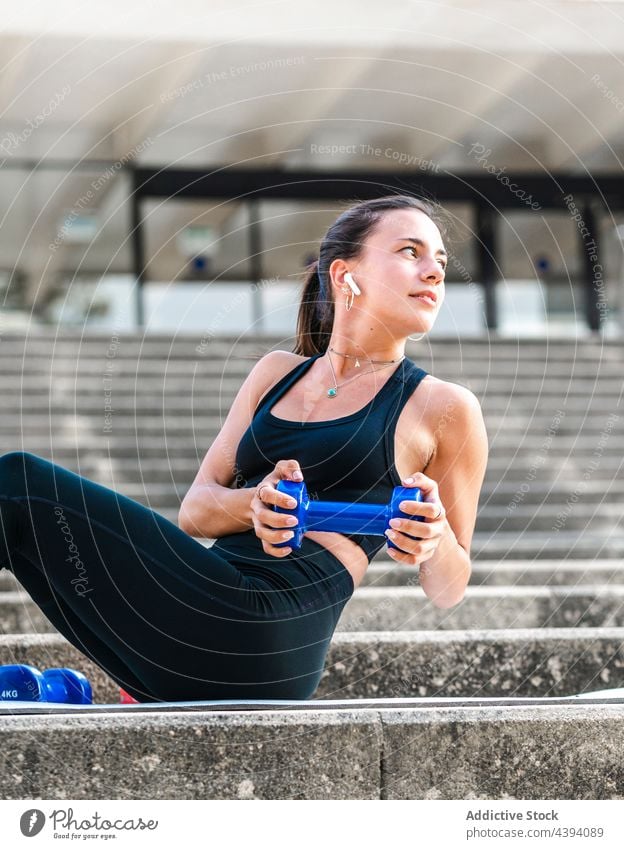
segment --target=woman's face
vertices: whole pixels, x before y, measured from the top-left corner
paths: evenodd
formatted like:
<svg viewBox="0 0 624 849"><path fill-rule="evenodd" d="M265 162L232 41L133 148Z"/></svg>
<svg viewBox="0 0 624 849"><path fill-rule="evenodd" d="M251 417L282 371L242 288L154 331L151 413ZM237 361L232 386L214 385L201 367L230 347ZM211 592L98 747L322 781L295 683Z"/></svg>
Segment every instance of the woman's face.
<svg viewBox="0 0 624 849"><path fill-rule="evenodd" d="M447 256L439 229L425 213L411 208L386 212L375 226L366 241L360 256L348 262L355 280L367 298L357 304L381 320L386 315L394 325L403 317L406 335L416 330L428 330L433 324L444 298L444 281ZM432 302L425 293L429 293L435 298Z"/></svg>

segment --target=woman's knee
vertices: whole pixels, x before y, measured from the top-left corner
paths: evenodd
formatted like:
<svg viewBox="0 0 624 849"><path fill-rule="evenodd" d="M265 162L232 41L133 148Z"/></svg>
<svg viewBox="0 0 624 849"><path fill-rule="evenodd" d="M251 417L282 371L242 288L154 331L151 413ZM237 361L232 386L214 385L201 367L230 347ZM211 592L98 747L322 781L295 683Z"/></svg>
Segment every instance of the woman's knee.
<svg viewBox="0 0 624 849"><path fill-rule="evenodd" d="M11 451L0 455L0 468L4 474L18 472L30 464L30 456L29 452L17 451Z"/></svg>
<svg viewBox="0 0 624 849"><path fill-rule="evenodd" d="M23 468L35 461L43 459L30 452L24 451L10 451L0 455L0 464L4 466Z"/></svg>
<svg viewBox="0 0 624 849"><path fill-rule="evenodd" d="M0 455L0 493L7 495L14 494L26 494L33 482L32 475L34 469L43 460L36 455L25 451L11 451Z"/></svg>

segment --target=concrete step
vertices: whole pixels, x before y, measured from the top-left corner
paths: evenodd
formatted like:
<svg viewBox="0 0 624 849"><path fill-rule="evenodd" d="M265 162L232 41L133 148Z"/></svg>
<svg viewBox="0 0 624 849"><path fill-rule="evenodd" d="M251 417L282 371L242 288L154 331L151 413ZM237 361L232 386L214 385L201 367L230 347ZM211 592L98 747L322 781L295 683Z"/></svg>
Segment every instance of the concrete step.
<svg viewBox="0 0 624 849"><path fill-rule="evenodd" d="M547 442L542 428L528 426L514 417L510 418L495 428L490 420L485 418L492 451L506 447L517 448L530 448L536 452L535 460L538 466L543 464L554 445L586 449L591 442L593 451L605 428L605 418L601 417L593 428L581 419L565 431L558 431L552 442ZM203 439L216 436L225 421L227 410L221 412L204 408L182 416L168 410L162 410L160 415L156 418L149 415L138 419L127 413L117 415L114 432L117 437L135 435L138 427L145 435L158 436L166 435L195 440L199 435ZM46 406L44 413L28 413L21 407L12 412L4 410L0 426L0 436L12 437L17 433L24 437L45 439L49 435L51 422L56 428L65 428L80 433L81 429L102 429L102 403L84 413L75 414L64 408L54 413ZM622 435L614 428L609 431L608 438L621 441ZM507 464L510 458L506 455Z"/></svg>
<svg viewBox="0 0 624 849"><path fill-rule="evenodd" d="M597 560L569 559L532 561L521 560L495 560L473 561L470 586L493 586L503 588L519 586L566 586L571 587L624 585L624 563L618 558ZM360 587L418 586L418 569L391 561L383 548L368 568ZM0 574L0 592L19 592L23 588L8 569L1 569ZM196 540L208 547L214 540Z"/></svg>
<svg viewBox="0 0 624 849"><path fill-rule="evenodd" d="M624 532L597 533L592 530L570 530L566 528L558 532L533 531L529 533L511 531L481 532L476 530L472 540L471 555L474 560L495 559L530 560L560 558L570 559L607 558L624 558Z"/></svg>
<svg viewBox="0 0 624 849"><path fill-rule="evenodd" d="M84 346L110 342L111 338L117 344L134 341L143 346L168 344L174 347L203 342L206 350L230 347L235 343L239 346L249 346L253 344L291 344L291 340L278 335L228 334L211 335L208 342L200 331L181 331L174 334L160 331L148 332L141 330L112 330L90 326L86 336L82 327L63 327L60 334L57 325L32 325L25 331L14 328L7 328L3 335L7 342L23 342L25 338L29 344L42 343L50 339L57 345L68 344ZM518 357L532 356L535 351L542 353L546 351L555 352L562 349L574 351L580 356L584 350L590 349L607 354L622 347L621 340L614 338L605 338L598 335L572 338L546 334L529 338L513 338L501 336L495 331L489 331L481 336L461 338L451 334L428 337L424 343L407 343L410 348L423 352L438 347L448 350L456 349L460 353L475 349L481 351L507 349L511 355Z"/></svg>
<svg viewBox="0 0 624 849"><path fill-rule="evenodd" d="M624 532L619 530L616 518L611 522L603 520L578 521L572 512L559 531L534 529L539 523L532 523L529 531L520 522L517 530L501 530L496 523L493 529L483 529L488 523L479 515L471 546L472 560L512 559L530 560L560 558L575 559L624 557ZM137 503L144 503L160 515L177 525L180 502L170 506L156 506L153 501L137 499ZM204 545L211 545L213 540L199 538ZM376 557L383 557L383 547Z"/></svg>
<svg viewBox="0 0 624 849"><path fill-rule="evenodd" d="M542 560L535 562L518 560L473 562L469 586L488 586L506 588L521 586L531 586L538 587L551 586L584 587L590 585L606 586L624 584L624 562L617 559L611 560L581 560L575 561L565 559L561 560ZM368 568L360 587L366 587L415 586L418 582L418 568L395 563L384 557L379 559L375 559Z"/></svg>
<svg viewBox="0 0 624 849"><path fill-rule="evenodd" d="M578 475L577 479L563 480L560 476L555 480L540 481L536 479L528 481L525 474L525 480L506 480L502 482L491 479L485 481L481 489L480 502L489 506L507 506L514 511L520 503L527 505L542 505L545 500L554 505L563 495L563 500L569 496L575 485L581 486L585 500L591 497L592 502L607 503L614 501L620 504L624 503L624 478L600 480L594 478L584 479ZM605 469L606 475L613 475L613 469Z"/></svg>
<svg viewBox="0 0 624 849"><path fill-rule="evenodd" d="M236 346L230 350L212 353L206 357L197 356L192 349L183 350L162 346L141 350L138 345L127 349L110 358L105 347L79 347L67 348L60 352L51 348L33 348L29 345L26 350L7 347L0 368L0 375L18 375L24 367L27 373L33 373L36 366L40 366L44 374L71 375L131 374L140 373L151 375L186 374L189 370L201 375L234 374L242 375L272 349L263 347L246 350ZM428 372L446 379L476 379L485 384L504 376L513 381L533 380L547 382L553 374L568 382L609 379L617 377L622 355L622 348L608 359L589 352L572 361L568 352L562 351L558 355L525 359L511 358L496 349L488 357L471 351L460 357L441 348L434 357L423 356L418 353L406 351L412 360ZM288 345L273 349L287 351Z"/></svg>
<svg viewBox="0 0 624 849"><path fill-rule="evenodd" d="M416 576L408 587L358 588L346 606L336 631L472 630L528 628L611 627L624 627L624 586L605 587L590 585L581 588L559 587L468 587L463 601L449 610L437 609L418 586ZM21 592L0 593L0 633L11 634L52 632L56 630L27 593Z"/></svg>
<svg viewBox="0 0 624 849"><path fill-rule="evenodd" d="M196 446L182 456L181 452L171 453L162 444L157 457L144 455L131 457L118 456L114 443L107 447L107 452L82 446L57 447L58 433L57 429L44 445L42 441L36 450L31 439L25 446L5 443L4 450L27 450L114 489L129 484L172 484L186 491L190 485L210 444L210 439L202 439L199 446L197 434L192 443ZM567 499L576 487L581 487L585 496L607 502L616 501L624 494L624 479L613 479L613 470L606 465L596 468L587 480L583 479L583 464L572 458L566 458L557 469L541 466L536 473L553 479L541 480L537 479L527 480L527 467L510 468L508 459L490 458L480 499L481 503L510 506L510 510L516 509L513 504L540 504L545 500L552 501L564 494Z"/></svg>
<svg viewBox="0 0 624 849"><path fill-rule="evenodd" d="M437 609L420 589L413 586L404 587L374 588L368 587L358 588L345 608L338 625L337 631L481 630L485 629L546 628L624 627L624 586L607 587L588 585L581 588L561 587L468 587L464 599L452 609Z"/></svg>
<svg viewBox="0 0 624 849"><path fill-rule="evenodd" d="M192 362L199 370L228 366L238 367L246 360L256 360L272 350L290 351L295 340L279 339L220 340L219 344L211 344L203 354L197 351L196 339L190 337L164 340L128 338L113 350L107 345L108 340L98 340L90 334L78 342L65 337L54 342L24 338L13 341L3 335L4 359L12 365L22 359L29 362L41 361L59 368L75 368L78 360L83 364L91 362L95 369L116 368L130 362L146 363L150 361L163 364L178 361ZM591 374L592 365L596 375L613 373L622 359L622 342L598 347L587 345L576 348L565 344L551 350L538 346L519 352L499 343L486 350L465 340L456 346L440 339L429 351L417 346L406 346L406 355L428 371L475 374L484 379L503 371L520 378L532 375L538 377L548 373L549 368L556 367L582 377Z"/></svg>
<svg viewBox="0 0 624 849"><path fill-rule="evenodd" d="M97 377L102 374L131 375L137 373L154 376L185 373L185 368L201 377L217 375L243 375L268 353L269 349L244 350L236 348L204 358L179 350L170 352L168 348L152 349L146 352L135 348L113 357L106 356L107 352L101 349L84 350L76 348L73 352L67 351L60 355L50 351L47 356L41 351L7 351L1 365L0 374L13 375L21 373L20 365L26 365L31 374L35 365L40 365L45 373L63 376L72 374ZM516 383L532 381L544 386L556 376L570 386L578 382L598 381L616 379L619 375L617 358L609 359L588 355L574 362L565 356L547 357L540 362L499 357L495 350L490 358L468 357L462 359L446 354L430 358L412 353L411 360L429 372L446 379L475 380L486 386L504 377Z"/></svg>
<svg viewBox="0 0 624 849"><path fill-rule="evenodd" d="M169 468L184 460L187 464L193 459L198 467L215 436L198 431L192 440L164 434L160 437L142 433L139 423L135 428L133 436L116 435L114 416L109 431L105 430L105 421L102 415L102 427L90 429L71 426L47 435L22 440L17 429L13 438L7 437L1 451L24 450L63 464L75 463L77 455L83 461L107 462L110 455L118 462L127 460L140 467L144 460L159 458ZM598 459L594 458L594 449L552 449L547 463L536 466L539 477L556 479L567 468L567 475L583 487L581 480L586 473L590 479L610 480L619 475L624 451L607 442ZM535 451L521 447L514 451L513 461L503 451L491 450L489 461L488 480L492 481L497 472L509 472L519 485L527 482L527 474L536 462ZM593 469L603 467L602 473L594 475Z"/></svg>
<svg viewBox="0 0 624 849"><path fill-rule="evenodd" d="M109 462L107 457L101 463L85 460L71 470L106 487L114 489L135 500L150 494L154 496L154 503L171 504L173 500L185 497L198 470L200 462L191 461L186 469L173 468L169 465L160 463L157 467L145 468L143 463L136 463L136 474L127 462L115 461ZM498 517L508 518L523 504L527 515L535 515L547 505L552 510L560 511L567 507L566 501L576 489L575 482L571 481L564 486L560 480L557 487L550 484L537 485L529 490L520 489L517 483L496 491L489 485L484 485L478 502L480 512L494 513ZM583 500L593 514L608 505L612 515L624 500L624 488L619 480L612 483L590 481L583 488ZM61 464L68 468L70 464Z"/></svg>
<svg viewBox="0 0 624 849"><path fill-rule="evenodd" d="M9 592L0 592L0 634L34 634L57 633L57 630L47 618L42 611L30 597L28 593L24 591Z"/></svg>
<svg viewBox="0 0 624 849"><path fill-rule="evenodd" d="M9 372L19 367L20 360L26 363L38 362L48 367L71 370L90 369L94 373L126 367L128 363L136 363L137 367L158 373L158 364L182 369L181 362L189 362L199 371L208 373L220 370L241 368L272 351L288 352L295 346L286 339L271 345L270 340L260 339L257 344L249 344L241 339L235 344L214 345L202 356L193 344L179 344L171 337L166 344L135 340L130 344L120 345L114 351L107 345L86 336L83 344L76 344L68 339L59 340L58 345L27 339L15 345L3 335L3 346L6 350L1 367ZM494 377L502 372L512 375L519 380L531 377L546 377L552 368L579 378L616 374L623 349L622 344L601 351L587 347L574 353L566 346L551 352L534 350L526 355L512 355L501 345L494 346L489 353L461 342L462 346L437 345L437 350L430 353L424 350L407 346L406 353L412 360L429 371L473 374L482 379Z"/></svg>
<svg viewBox="0 0 624 849"><path fill-rule="evenodd" d="M526 560L530 561L557 558L571 560L585 560L589 558L608 559L616 559L624 557L624 533L595 533L589 530L563 530L558 533L531 532L530 533L499 531L495 533L477 531L473 535L471 555L473 561L508 560ZM174 508L156 511L162 516L177 525L178 510ZM198 542L208 547L215 541L207 538L197 538ZM383 547L375 558L375 562L385 559Z"/></svg>
<svg viewBox="0 0 624 849"><path fill-rule="evenodd" d="M152 440L166 440L176 447L187 443L214 439L225 421L227 409L207 416L205 407L194 398L193 403L202 409L196 411L190 407L188 398L154 407L153 397L146 393L145 397L125 399L123 404L116 398L113 405L109 431L117 446L136 439L137 432ZM594 454L621 457L624 446L624 413L621 422L609 423L603 420L600 432L588 432L581 423L568 434L558 433L547 443L543 432L528 432L517 427L513 433L508 426L497 433L488 428L490 456L505 461L504 466L516 466L519 460L530 459L534 474L543 466L550 466L553 458L571 455L590 456ZM84 434L101 435L105 424L103 397L87 409L81 399L82 409L68 414L66 399L52 405L39 398L43 414L31 411L15 396L12 411L9 402L4 406L0 435L9 438L19 433L24 442L50 444L50 428L74 435L82 440ZM189 409L185 416L174 415L181 409Z"/></svg>
<svg viewBox="0 0 624 849"><path fill-rule="evenodd" d="M516 531L525 533L538 532L551 532L556 533L559 528L564 527L570 531L587 529L595 533L601 530L617 530L622 518L622 503L597 503L587 504L580 493L576 493L576 497L566 504L554 501L540 506L519 504L515 510L490 504L481 507L477 519L477 527L480 532ZM568 493L569 500L575 493Z"/></svg>
<svg viewBox="0 0 624 849"><path fill-rule="evenodd" d="M188 710L147 711L143 708L97 714L3 716L0 728L0 795L5 799L351 799L621 799L621 752L624 746L624 705L620 703L492 704L430 704L419 702L386 705L352 700L321 708L312 701L291 706L196 706ZM33 766L33 751L46 752Z"/></svg>
<svg viewBox="0 0 624 849"><path fill-rule="evenodd" d="M168 409L147 397L134 400L130 399L125 409L115 402L109 421L104 420L104 398L94 412L67 415L67 406L60 405L51 415L48 405L44 405L46 414L45 425L40 421L36 429L29 426L23 434L28 435L29 450L37 451L37 444L50 445L50 424L63 431L61 435L65 441L75 435L85 447L94 444L94 439L108 433L108 440L119 450L136 438L137 431L142 434L142 439L149 443L171 442L172 452L182 451L190 443L207 449L225 420L227 409L221 416L217 414L210 426L196 415L183 398L172 402ZM605 427L601 434L584 434L580 429L571 435L554 438L546 449L542 435L526 435L515 434L510 437L489 433L491 456L506 467L514 467L529 460L526 467L535 466L534 472L560 458L592 457L595 451L599 456L596 466L601 466L600 456L621 457L624 441L619 424L617 429ZM13 431L14 441L22 433L19 422L29 423L29 412L18 400L13 414L3 409L4 433L9 437ZM169 410L188 409L186 429L179 427L168 428ZM108 431L104 430L105 424L109 425ZM114 427L119 422L119 431ZM70 441L69 446L77 444Z"/></svg>
<svg viewBox="0 0 624 849"><path fill-rule="evenodd" d="M78 385L87 392L101 387L103 382L110 382L121 392L135 391L144 384L151 387L165 386L174 389L176 385L234 392L260 358L215 359L208 368L189 359L180 361L169 369L169 362L164 355L160 358L160 372L156 363L145 363L140 359L129 358L116 362L101 360L89 365L77 355L73 362L64 366L53 359L34 360L29 357L19 358L12 364L3 359L0 371L0 381L19 392L23 390L31 392L38 382L53 391L74 391ZM575 400L584 398L589 401L611 389L618 398L618 389L621 384L621 371L616 367L608 370L601 369L600 364L589 362L585 374L578 374L573 366L564 364L551 372L547 370L536 374L532 368L523 374L507 369L494 370L489 374L483 374L483 367L471 371L451 369L424 369L438 377L462 383L480 395L490 397L504 397L530 394L534 397L552 396L561 398L564 409Z"/></svg>
<svg viewBox="0 0 624 849"><path fill-rule="evenodd" d="M77 382L82 385L97 384L105 377L130 386L133 381L145 381L154 385L173 381L215 381L219 383L242 382L262 356L224 356L200 361L192 357L170 358L166 350L159 357L125 356L109 360L102 356L86 356L78 351L74 357L50 357L26 355L5 356L0 364L0 380L17 388L30 385L38 379L49 383L54 380ZM534 386L540 396L543 392L564 391L563 397L578 397L578 386L600 387L605 383L612 384L621 378L621 363L607 363L591 359L578 364L554 359L537 369L533 363L526 368L521 364L508 360L490 362L486 374L483 363L476 360L461 363L437 358L432 365L416 357L416 363L438 378L470 385L490 396L500 393L507 395L510 389Z"/></svg>
<svg viewBox="0 0 624 849"><path fill-rule="evenodd" d="M475 531L471 548L471 556L475 559L523 559L532 560L544 557L553 558L587 559L588 557L609 558L624 558L624 532L598 532L585 528L578 530L567 528L557 533L551 532L533 531L529 533L522 531ZM178 507L158 509L158 513L177 525ZM207 546L211 545L214 540L198 538L199 542ZM383 547L377 556L382 557L385 549Z"/></svg>
<svg viewBox="0 0 624 849"><path fill-rule="evenodd" d="M26 634L0 634L0 665L11 664L29 664L40 670L58 667L65 667L77 670L85 674L91 684L93 692L93 701L97 703L119 703L119 686L108 676L106 672L73 646L59 633L42 633L36 634L31 632Z"/></svg>
<svg viewBox="0 0 624 849"><path fill-rule="evenodd" d="M608 687L621 687L624 682L624 630L617 628L545 628L478 631L428 631L335 633L323 676L315 697L339 697L458 696L544 696L567 695Z"/></svg>
<svg viewBox="0 0 624 849"><path fill-rule="evenodd" d="M576 505L566 505L563 501L557 503L554 496L548 504L534 505L511 504L515 509L481 502L476 524L477 530L484 533L502 530L524 532L556 530L563 523L568 530L615 530L621 520L622 508L619 502L603 501L599 504L581 506L580 500ZM133 500L158 512L177 512L190 486L189 482L180 485L156 483L145 480L141 485L120 481L112 481L100 478L97 482Z"/></svg>
<svg viewBox="0 0 624 849"><path fill-rule="evenodd" d="M50 388L42 379L29 385L20 381L11 386L5 380L0 383L7 395L5 402L7 411L15 412L22 408L33 413L51 411L55 413L63 413L63 402L71 401L71 409L83 413L102 405L105 395L112 400L116 410L129 410L134 399L141 401L140 409L160 410L164 408L183 409L201 405L213 412L229 409L240 388L243 378L226 382L189 379L185 382L175 377L145 386L140 378L126 384L115 378L107 382L90 380L78 385L74 378L61 379L52 376ZM565 393L554 383L551 390L542 387L538 394L535 386L514 387L512 397L508 379L501 381L500 387L487 387L487 392L474 381L463 380L462 384L471 390L479 399L486 419L490 412L499 414L503 412L511 418L521 415L525 416L538 404L542 407L569 410L575 417L589 409L595 415L602 413L607 417L613 414L621 417L622 411L616 404L622 380L575 385L574 390Z"/></svg>
<svg viewBox="0 0 624 849"><path fill-rule="evenodd" d="M587 405L579 405L578 410L566 409L565 417L559 417L554 425L552 416L540 418L538 410L514 409L509 406L513 399L501 398L500 403L507 401L506 409L500 411L483 409L489 433L498 438L508 437L512 440L527 437L537 441L539 449L546 442L550 448L553 441L562 436L579 434L599 436L606 424L612 427L613 433L622 428L618 420L608 417L614 413L619 416L618 409L600 410L587 411ZM8 409L1 424L4 429L17 418L28 402L33 408L26 420L29 427L34 428L38 425L44 429L52 416L62 421L82 420L81 415L76 413L74 405L63 408L59 402L54 408L49 405L55 401L55 395L49 390L46 382L39 375L37 387L30 393L21 392L19 388L12 394L21 402ZM145 424L157 426L165 422L176 428L191 428L195 425L219 427L228 411L219 393L203 393L199 396L202 406L195 410L193 421L174 408L163 411L163 416L154 422L148 420ZM83 415L86 422L97 419L103 403L103 392L92 397ZM157 395L159 399L163 397L163 386L162 382L144 391L147 383L141 379L141 395ZM71 392L65 393L61 401L69 397L77 401L85 396L81 388L72 382ZM197 394L190 391L183 395L187 407L192 394L195 399ZM134 398L140 393L127 393L125 398ZM182 396L178 382L177 395ZM171 394L165 393L164 397L169 398ZM484 399L483 408L488 399Z"/></svg>
<svg viewBox="0 0 624 849"><path fill-rule="evenodd" d="M73 470L92 469L98 474L127 471L129 480L142 480L154 475L161 480L171 480L171 476L186 475L193 479L215 436L198 430L192 439L183 440L168 438L166 434L159 438L141 432L140 426L135 426L132 439L123 435L119 437L96 429L55 428L51 434L23 440L18 431L1 446L2 451L24 450L65 466ZM499 491L511 499L524 500L529 492L549 494L551 490L557 492L575 485L599 494L602 487L606 496L613 486L615 492L621 491L620 457L608 458L612 463L602 461L597 465L588 454L584 456L573 452L560 457L550 456L547 464L537 462L534 455L529 459L519 456L513 460L494 453L489 456L484 485L491 491Z"/></svg>
<svg viewBox="0 0 624 849"><path fill-rule="evenodd" d="M590 486L592 482L611 483L619 472L620 458L614 458L615 462L607 463L592 456L578 454L572 449L568 454L557 457L549 453L548 462L544 464L534 453L528 457L516 455L512 462L509 456L505 457L496 454L489 456L485 479L489 483L499 482L506 486L514 485L523 491L541 478L556 487L569 485L571 483Z"/></svg>
<svg viewBox="0 0 624 849"><path fill-rule="evenodd" d="M624 687L624 628L560 628L506 630L462 631L338 632L334 634L320 683L314 698L375 698L428 696L567 696L598 689ZM0 635L0 664L28 663L40 669L58 666L78 669L86 675L94 689L94 701L100 703L118 702L119 688L105 673L58 634Z"/></svg>
<svg viewBox="0 0 624 849"><path fill-rule="evenodd" d="M164 389L162 384L149 391L114 395L110 386L110 396L105 396L104 385L100 393L86 397L79 387L54 394L41 385L31 393L16 391L6 401L3 411L14 420L23 413L28 421L47 421L55 417L68 422L77 416L87 421L96 420L108 399L120 421L132 413L135 408L146 415L156 415L159 422L182 413L188 424L190 415L204 426L204 420L217 420L217 430L225 417L243 380L230 392L197 392L192 386L185 392L174 392ZM478 396L489 435L496 438L502 429L518 441L526 433L538 441L538 451L549 437L555 442L558 436L586 433L598 438L605 427L610 427L613 434L621 430L622 411L616 404L613 393L602 398L594 398L590 403L581 398L575 406L566 406L565 426L558 427L554 435L548 433L550 423L534 423L527 411L527 401L523 399L516 401L510 396L491 398ZM539 398L540 403L551 407L552 399ZM609 417L618 415L618 420Z"/></svg>

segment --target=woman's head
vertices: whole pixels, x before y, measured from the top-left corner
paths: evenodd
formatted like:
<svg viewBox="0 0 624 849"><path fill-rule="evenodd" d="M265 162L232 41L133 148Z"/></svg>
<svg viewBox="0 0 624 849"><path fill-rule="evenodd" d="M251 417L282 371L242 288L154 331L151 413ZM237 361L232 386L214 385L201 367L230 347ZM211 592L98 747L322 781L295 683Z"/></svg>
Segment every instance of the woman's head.
<svg viewBox="0 0 624 849"><path fill-rule="evenodd" d="M436 204L408 195L392 195L357 203L342 212L326 233L321 243L318 260L308 267L298 315L295 353L306 356L326 351L334 327L336 302L341 303L345 289L345 274L349 271L363 294L355 296L353 305L363 312L358 319L395 329L406 337L412 332L429 330L443 300L443 285L446 256L443 252L444 215ZM435 308L415 299L407 300L412 292L434 290L438 296ZM357 321L356 312L347 314L352 325Z"/></svg>

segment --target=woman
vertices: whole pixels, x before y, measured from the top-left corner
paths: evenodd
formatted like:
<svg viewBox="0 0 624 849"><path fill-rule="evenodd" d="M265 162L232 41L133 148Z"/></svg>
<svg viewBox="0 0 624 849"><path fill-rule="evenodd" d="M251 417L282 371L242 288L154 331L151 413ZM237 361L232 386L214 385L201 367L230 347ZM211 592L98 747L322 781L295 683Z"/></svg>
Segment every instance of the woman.
<svg viewBox="0 0 624 849"><path fill-rule="evenodd" d="M273 511L273 505L289 506L287 497L276 488L279 479L305 480L311 499L387 503L395 485L420 487L426 501L405 503L403 509L415 518L392 522L387 534L399 548L387 550L396 562L420 567L420 584L434 605L445 609L461 601L470 575L470 546L487 456L487 440L479 403L468 388L434 378L404 356L405 341L414 330L427 334L443 301L446 255L434 206L410 196L397 195L356 204L343 212L325 235L303 291L295 352L274 351L261 358L247 377L180 508L179 526L132 500L32 454L14 451L0 458L3 565L10 568L59 631L139 701L226 699L307 699L316 691L337 620L375 553L386 543L382 536L308 531L299 550L277 546L289 536L290 516ZM195 537L216 539L207 549Z"/></svg>

